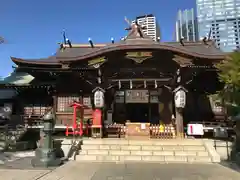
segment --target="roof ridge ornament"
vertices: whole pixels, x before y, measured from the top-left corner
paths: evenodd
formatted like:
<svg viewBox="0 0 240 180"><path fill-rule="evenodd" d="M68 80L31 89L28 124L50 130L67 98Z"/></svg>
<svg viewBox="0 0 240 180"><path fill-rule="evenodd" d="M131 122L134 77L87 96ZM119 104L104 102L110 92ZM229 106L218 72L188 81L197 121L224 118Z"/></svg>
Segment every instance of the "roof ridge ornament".
<svg viewBox="0 0 240 180"><path fill-rule="evenodd" d="M212 28L210 28L209 33L208 32L204 38L203 36L202 42L203 40L203 44L208 46L208 47L212 45L213 45L211 37L212 33ZM210 42L210 43L209 44L209 42Z"/></svg>
<svg viewBox="0 0 240 180"><path fill-rule="evenodd" d="M61 51L65 50L65 49L67 45L71 48L72 48L72 44L70 40L67 38L66 37L66 33L65 28L62 33L63 38L63 42L58 44L60 45L60 50L63 50Z"/></svg>
<svg viewBox="0 0 240 180"><path fill-rule="evenodd" d="M130 23L132 22L128 20L130 19L127 19L126 15L124 20L128 23L127 24L129 25L129 27L124 29L128 31L129 31L129 32L126 39L125 40L131 37L132 38L144 38L144 34L145 35L142 30L147 28L145 27L147 26L142 26L138 24L137 19L137 17L134 22L135 23Z"/></svg>
<svg viewBox="0 0 240 180"><path fill-rule="evenodd" d="M184 41L184 37L181 37L179 42L181 42L179 43L183 46L185 46Z"/></svg>

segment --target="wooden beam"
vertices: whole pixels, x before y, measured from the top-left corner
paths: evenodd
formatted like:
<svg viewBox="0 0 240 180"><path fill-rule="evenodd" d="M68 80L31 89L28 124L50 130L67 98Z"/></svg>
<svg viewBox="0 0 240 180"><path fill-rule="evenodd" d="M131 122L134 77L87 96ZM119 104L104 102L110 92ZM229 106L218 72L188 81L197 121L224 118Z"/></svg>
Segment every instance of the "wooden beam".
<svg viewBox="0 0 240 180"><path fill-rule="evenodd" d="M96 69L94 68L63 68L64 66L62 68L62 66L58 68L56 67L29 67L23 66L25 67L21 67L17 68L20 70L29 71L47 72L72 72L76 71L78 72L92 70L96 71Z"/></svg>
<svg viewBox="0 0 240 180"><path fill-rule="evenodd" d="M193 60L192 59L177 55L174 55L174 58L172 60L176 62L182 67L190 66L193 65Z"/></svg>
<svg viewBox="0 0 240 180"><path fill-rule="evenodd" d="M146 81L154 81L152 82L157 81L169 81L173 78L158 78L154 79L146 78L141 78L137 79L110 79L107 81L118 82L118 81L125 82L129 82L130 80L133 81L139 81L137 82Z"/></svg>
<svg viewBox="0 0 240 180"><path fill-rule="evenodd" d="M176 129L177 137L180 138L184 138L184 133L183 118L182 109L176 109Z"/></svg>

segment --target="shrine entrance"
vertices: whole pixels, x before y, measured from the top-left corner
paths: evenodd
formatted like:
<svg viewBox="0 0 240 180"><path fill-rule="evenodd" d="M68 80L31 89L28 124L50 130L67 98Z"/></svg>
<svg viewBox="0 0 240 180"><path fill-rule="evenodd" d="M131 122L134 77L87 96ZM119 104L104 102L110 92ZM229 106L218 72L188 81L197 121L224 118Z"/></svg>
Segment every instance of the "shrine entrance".
<svg viewBox="0 0 240 180"><path fill-rule="evenodd" d="M141 123L160 124L160 120L168 119L171 118L171 112L169 116L165 117L164 114L166 115L166 112L161 112L161 108L158 108L165 103L160 101L164 101L164 99L163 98L159 99L160 91L152 91L144 89L135 89L133 90L117 91L115 95L114 109L113 114L113 119L115 123L119 123L124 124L128 121L132 122L133 123Z"/></svg>
<svg viewBox="0 0 240 180"><path fill-rule="evenodd" d="M160 115L158 105L157 103L129 103L127 104L126 105L126 119L131 121L132 122L146 123L155 124L159 124Z"/></svg>
<svg viewBox="0 0 240 180"><path fill-rule="evenodd" d="M147 103L130 103L126 104L126 119L131 121L132 122L139 122L144 123L149 122L149 107Z"/></svg>

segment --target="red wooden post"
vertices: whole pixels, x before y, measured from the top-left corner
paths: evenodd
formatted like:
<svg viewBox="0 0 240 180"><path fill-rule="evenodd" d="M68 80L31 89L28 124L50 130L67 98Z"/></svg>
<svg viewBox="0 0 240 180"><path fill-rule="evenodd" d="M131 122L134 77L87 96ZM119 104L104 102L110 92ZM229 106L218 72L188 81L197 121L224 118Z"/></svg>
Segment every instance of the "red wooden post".
<svg viewBox="0 0 240 180"><path fill-rule="evenodd" d="M67 123L66 128L66 130L65 135L68 136L69 134L69 127Z"/></svg>
<svg viewBox="0 0 240 180"><path fill-rule="evenodd" d="M77 106L75 102L72 106L73 108L73 131L75 132L76 127L77 129L77 125L76 118L77 114L76 109L77 111Z"/></svg>
<svg viewBox="0 0 240 180"><path fill-rule="evenodd" d="M84 111L85 106L79 103L75 102L70 106L73 107L73 117L72 124L73 132L69 132L69 127L67 124L66 133L65 131L66 135L66 136L70 134L74 134L72 135L79 134L81 136L83 135L84 131L83 132L84 127L83 123ZM81 112L80 113L80 121L78 125L77 121L77 109L79 108Z"/></svg>
<svg viewBox="0 0 240 180"><path fill-rule="evenodd" d="M81 107L78 107L82 109L80 109L81 113L80 111L80 116L79 129L79 133L81 137L83 134L83 116L84 110L83 112L84 109L82 105Z"/></svg>

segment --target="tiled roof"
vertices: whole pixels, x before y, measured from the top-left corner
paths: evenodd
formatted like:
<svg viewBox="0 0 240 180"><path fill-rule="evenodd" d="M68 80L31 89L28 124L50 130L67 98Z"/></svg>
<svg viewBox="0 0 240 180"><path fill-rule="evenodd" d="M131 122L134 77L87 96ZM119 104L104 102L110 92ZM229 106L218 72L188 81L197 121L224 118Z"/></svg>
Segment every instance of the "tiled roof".
<svg viewBox="0 0 240 180"><path fill-rule="evenodd" d="M216 48L211 41L206 44L202 42L184 42L184 46L178 42L156 42L149 38L133 38L129 37L128 39L117 42L113 44L96 44L93 48L87 44L72 44L72 48L65 44L63 49L56 52L56 54L47 58L39 59L24 59L16 58L12 57L13 62L17 64L23 63L30 64L50 64L54 65L56 64L60 64L64 61L72 61L81 60L92 57L101 55L101 54L110 52L118 50L131 50L135 49L136 50L151 49L155 50L160 49L172 51L174 53L180 53L188 55L194 57L209 59L222 59L226 56L221 50Z"/></svg>

